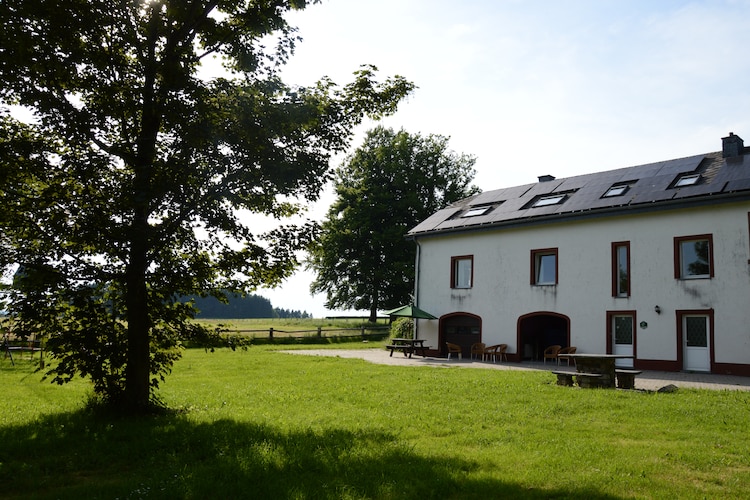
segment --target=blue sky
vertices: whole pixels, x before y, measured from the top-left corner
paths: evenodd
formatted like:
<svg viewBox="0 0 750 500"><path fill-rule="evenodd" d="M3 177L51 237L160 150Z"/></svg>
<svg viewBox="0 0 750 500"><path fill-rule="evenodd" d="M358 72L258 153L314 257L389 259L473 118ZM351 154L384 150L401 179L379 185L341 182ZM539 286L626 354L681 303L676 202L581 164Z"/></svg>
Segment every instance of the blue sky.
<svg viewBox="0 0 750 500"><path fill-rule="evenodd" d="M720 139L731 131L750 141L750 28L750 0L700 1L545 1L325 0L289 17L303 39L283 74L286 83L311 84L325 74L342 85L361 64L375 64L383 75L400 74L420 87L384 125L414 133L449 135L451 149L477 156L475 183L485 190L535 182L538 175L550 174L558 178L688 156L721 149ZM323 296L309 297L310 273L300 272L280 289L259 291L279 307L307 310L317 316L326 315ZM333 197L329 194L309 212L315 218L322 218ZM369 124L362 127L357 143Z"/></svg>

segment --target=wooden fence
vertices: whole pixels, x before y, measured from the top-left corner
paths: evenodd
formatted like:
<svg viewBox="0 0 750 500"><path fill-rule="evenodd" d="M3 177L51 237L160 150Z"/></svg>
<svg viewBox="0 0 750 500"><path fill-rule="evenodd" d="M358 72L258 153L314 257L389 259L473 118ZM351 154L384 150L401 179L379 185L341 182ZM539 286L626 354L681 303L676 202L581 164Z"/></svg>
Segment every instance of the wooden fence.
<svg viewBox="0 0 750 500"><path fill-rule="evenodd" d="M316 343L325 342L371 340L381 340L389 335L391 326L364 326L356 328L328 328L318 327L314 330L280 330L272 327L264 330L231 329L227 331L228 335L234 334L249 337L256 341L272 343L276 342L281 343L290 342L301 343L305 342Z"/></svg>

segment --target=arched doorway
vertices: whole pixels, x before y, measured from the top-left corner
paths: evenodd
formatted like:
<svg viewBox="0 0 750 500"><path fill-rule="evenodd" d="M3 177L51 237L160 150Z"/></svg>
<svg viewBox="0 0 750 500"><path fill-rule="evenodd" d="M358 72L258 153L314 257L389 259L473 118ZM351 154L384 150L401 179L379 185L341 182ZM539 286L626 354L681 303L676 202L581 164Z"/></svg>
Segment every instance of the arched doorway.
<svg viewBox="0 0 750 500"><path fill-rule="evenodd" d="M566 315L550 312L535 312L519 317L517 325L517 344L519 348L520 361L543 361L543 352L549 345L560 345L564 347L570 346L570 320Z"/></svg>
<svg viewBox="0 0 750 500"><path fill-rule="evenodd" d="M453 313L441 317L439 321L439 349L440 355L447 355L446 341L461 346L463 356L469 358L471 346L475 343L481 342L481 317L468 313Z"/></svg>

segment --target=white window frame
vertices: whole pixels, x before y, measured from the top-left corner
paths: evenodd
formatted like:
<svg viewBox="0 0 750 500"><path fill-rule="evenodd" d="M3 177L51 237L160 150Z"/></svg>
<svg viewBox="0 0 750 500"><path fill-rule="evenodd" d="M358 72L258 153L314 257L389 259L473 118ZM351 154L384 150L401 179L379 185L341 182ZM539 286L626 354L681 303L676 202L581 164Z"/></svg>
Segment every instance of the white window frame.
<svg viewBox="0 0 750 500"><path fill-rule="evenodd" d="M491 206L481 206L479 207L473 207L468 210L461 215L461 218L475 217L487 214L493 207Z"/></svg>
<svg viewBox="0 0 750 500"><path fill-rule="evenodd" d="M606 191L602 197L605 198L612 197L616 197L624 195L628 190L630 186L626 184L622 185L613 185Z"/></svg>
<svg viewBox="0 0 750 500"><path fill-rule="evenodd" d="M536 200L531 206L531 207L535 208L554 205L562 203L566 198L568 194L555 194L557 195L544 196Z"/></svg>
<svg viewBox="0 0 750 500"><path fill-rule="evenodd" d="M700 174L696 173L691 174L685 174L679 177L677 181L673 187L682 187L691 186L697 184L700 179Z"/></svg>

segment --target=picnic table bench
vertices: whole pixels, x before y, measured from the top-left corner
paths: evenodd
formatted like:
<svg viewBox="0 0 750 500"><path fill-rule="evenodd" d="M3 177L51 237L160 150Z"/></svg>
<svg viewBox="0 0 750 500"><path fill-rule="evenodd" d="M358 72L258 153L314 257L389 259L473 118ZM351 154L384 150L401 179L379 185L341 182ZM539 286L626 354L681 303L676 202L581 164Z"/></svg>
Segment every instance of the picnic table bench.
<svg viewBox="0 0 750 500"><path fill-rule="evenodd" d="M386 345L386 349L390 350L389 357L392 357L394 351L399 351L403 352L404 356L411 358L414 352L419 352L424 358L426 355L426 351L429 347L424 346L425 339L392 338L390 345Z"/></svg>
<svg viewBox="0 0 750 500"><path fill-rule="evenodd" d="M566 386L573 386L573 377L575 374L575 372L567 371L553 371L551 372L557 376L557 385Z"/></svg>
<svg viewBox="0 0 750 500"><path fill-rule="evenodd" d="M643 372L638 370L619 369L615 370L617 381L617 387L623 389L634 389L635 385L635 377Z"/></svg>
<svg viewBox="0 0 750 500"><path fill-rule="evenodd" d="M600 373L591 373L567 371L553 371L551 372L557 376L557 385L566 386L573 386L573 377L576 376L579 387L590 387L595 386L603 375Z"/></svg>
<svg viewBox="0 0 750 500"><path fill-rule="evenodd" d="M15 365L13 354L15 352L28 352L33 356L33 352L41 352L43 348L40 341L34 338L27 339L15 338L11 339L8 335L4 335L2 343L2 348L5 358L10 358L11 364Z"/></svg>

